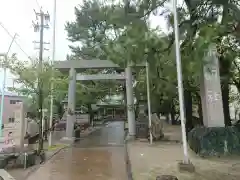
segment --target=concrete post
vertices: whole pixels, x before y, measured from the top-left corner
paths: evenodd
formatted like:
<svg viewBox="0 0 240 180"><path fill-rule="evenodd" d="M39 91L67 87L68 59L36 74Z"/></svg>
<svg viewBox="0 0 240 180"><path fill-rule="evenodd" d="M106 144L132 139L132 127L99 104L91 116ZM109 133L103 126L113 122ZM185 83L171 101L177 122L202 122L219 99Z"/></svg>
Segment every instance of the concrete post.
<svg viewBox="0 0 240 180"><path fill-rule="evenodd" d="M208 127L223 127L225 126L224 119L223 108L222 99L222 95L220 81L219 68L219 64L218 59L216 54L216 50L215 46L212 45L209 49L209 50L206 56L206 64L204 64L202 77L200 89L202 104L203 117L204 125Z"/></svg>
<svg viewBox="0 0 240 180"><path fill-rule="evenodd" d="M15 105L15 113L14 111L15 119L15 132L13 132L13 136L17 137L17 139L14 139L16 145L21 147L19 148L23 149L24 147L24 138L26 134L26 127L27 123L25 117L24 106L22 102L20 102Z"/></svg>
<svg viewBox="0 0 240 180"><path fill-rule="evenodd" d="M74 124L76 120L75 109L75 105L76 81L76 70L73 68L71 68L69 72L69 80L68 97L68 103L67 114L66 131L66 138L68 139L72 139L74 136Z"/></svg>
<svg viewBox="0 0 240 180"><path fill-rule="evenodd" d="M129 136L133 137L134 138L136 134L136 125L135 118L134 105L133 88L133 84L132 71L130 66L128 66L125 71L126 71L126 86L127 104L127 112L128 124Z"/></svg>

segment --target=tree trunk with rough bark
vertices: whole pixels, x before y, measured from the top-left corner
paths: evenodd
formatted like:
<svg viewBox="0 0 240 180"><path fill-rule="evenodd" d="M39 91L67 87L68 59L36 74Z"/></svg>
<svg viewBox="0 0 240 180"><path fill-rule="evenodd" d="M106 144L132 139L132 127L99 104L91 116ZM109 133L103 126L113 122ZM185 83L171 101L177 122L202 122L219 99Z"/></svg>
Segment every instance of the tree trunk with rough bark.
<svg viewBox="0 0 240 180"><path fill-rule="evenodd" d="M91 104L88 104L87 106L89 115L90 117L90 126L92 123L94 118L94 114L92 109Z"/></svg>
<svg viewBox="0 0 240 180"><path fill-rule="evenodd" d="M226 59L222 56L220 56L219 60L220 68L221 86L222 95L223 109L224 114L225 126L231 126L231 121L229 107L229 94L230 90L229 83L229 75L230 71L231 63L228 59Z"/></svg>
<svg viewBox="0 0 240 180"><path fill-rule="evenodd" d="M193 110L192 105L192 95L191 91L185 89L184 92L185 109L186 121L186 131L187 133L191 131L194 128L192 118L192 114Z"/></svg>

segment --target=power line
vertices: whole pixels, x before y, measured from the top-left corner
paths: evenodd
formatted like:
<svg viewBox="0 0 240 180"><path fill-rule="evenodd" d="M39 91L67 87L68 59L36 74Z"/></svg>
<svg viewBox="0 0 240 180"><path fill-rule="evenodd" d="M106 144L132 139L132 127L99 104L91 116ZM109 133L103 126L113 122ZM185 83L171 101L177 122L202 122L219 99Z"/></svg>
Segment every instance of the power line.
<svg viewBox="0 0 240 180"><path fill-rule="evenodd" d="M16 40L14 40L15 43L19 48L28 58L28 59L32 61L31 57L27 54ZM0 22L0 25L13 40L14 35L13 37L10 32L8 30L3 24L3 23Z"/></svg>
<svg viewBox="0 0 240 180"><path fill-rule="evenodd" d="M37 5L40 10L41 10L42 7L40 5L38 1L39 0L35 0Z"/></svg>

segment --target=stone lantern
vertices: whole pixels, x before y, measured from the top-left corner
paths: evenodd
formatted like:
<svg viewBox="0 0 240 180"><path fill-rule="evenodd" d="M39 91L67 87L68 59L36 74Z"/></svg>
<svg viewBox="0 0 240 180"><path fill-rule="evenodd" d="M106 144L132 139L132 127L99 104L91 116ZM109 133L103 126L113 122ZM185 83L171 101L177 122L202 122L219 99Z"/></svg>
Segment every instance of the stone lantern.
<svg viewBox="0 0 240 180"><path fill-rule="evenodd" d="M63 115L62 120L67 120L67 114L68 104L68 100L67 95L64 99L63 101L62 99L62 103L61 101L64 111Z"/></svg>
<svg viewBox="0 0 240 180"><path fill-rule="evenodd" d="M147 104L147 99L142 95L141 94L139 101L139 115L142 116L146 116Z"/></svg>
<svg viewBox="0 0 240 180"><path fill-rule="evenodd" d="M68 97L67 96L62 100L61 104L62 103L64 111L68 110L67 109L68 103Z"/></svg>

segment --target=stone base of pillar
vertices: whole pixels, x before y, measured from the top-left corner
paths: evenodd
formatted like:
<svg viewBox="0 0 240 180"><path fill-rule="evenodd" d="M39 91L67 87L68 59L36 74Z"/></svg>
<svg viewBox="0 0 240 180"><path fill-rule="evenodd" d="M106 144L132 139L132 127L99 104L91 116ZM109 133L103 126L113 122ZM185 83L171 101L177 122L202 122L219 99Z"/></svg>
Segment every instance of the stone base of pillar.
<svg viewBox="0 0 240 180"><path fill-rule="evenodd" d="M73 144L75 141L76 140L75 137L63 137L63 139L62 137L60 141L65 144Z"/></svg>
<svg viewBox="0 0 240 180"><path fill-rule="evenodd" d="M14 178L5 170L4 169L0 169L0 180L15 180L15 178Z"/></svg>
<svg viewBox="0 0 240 180"><path fill-rule="evenodd" d="M134 135L132 135L128 134L126 138L127 141L132 141L136 140L136 136Z"/></svg>
<svg viewBox="0 0 240 180"><path fill-rule="evenodd" d="M191 173L194 173L195 171L195 166L190 162L186 163L184 162L180 162L179 164L178 162L179 171L183 171Z"/></svg>

